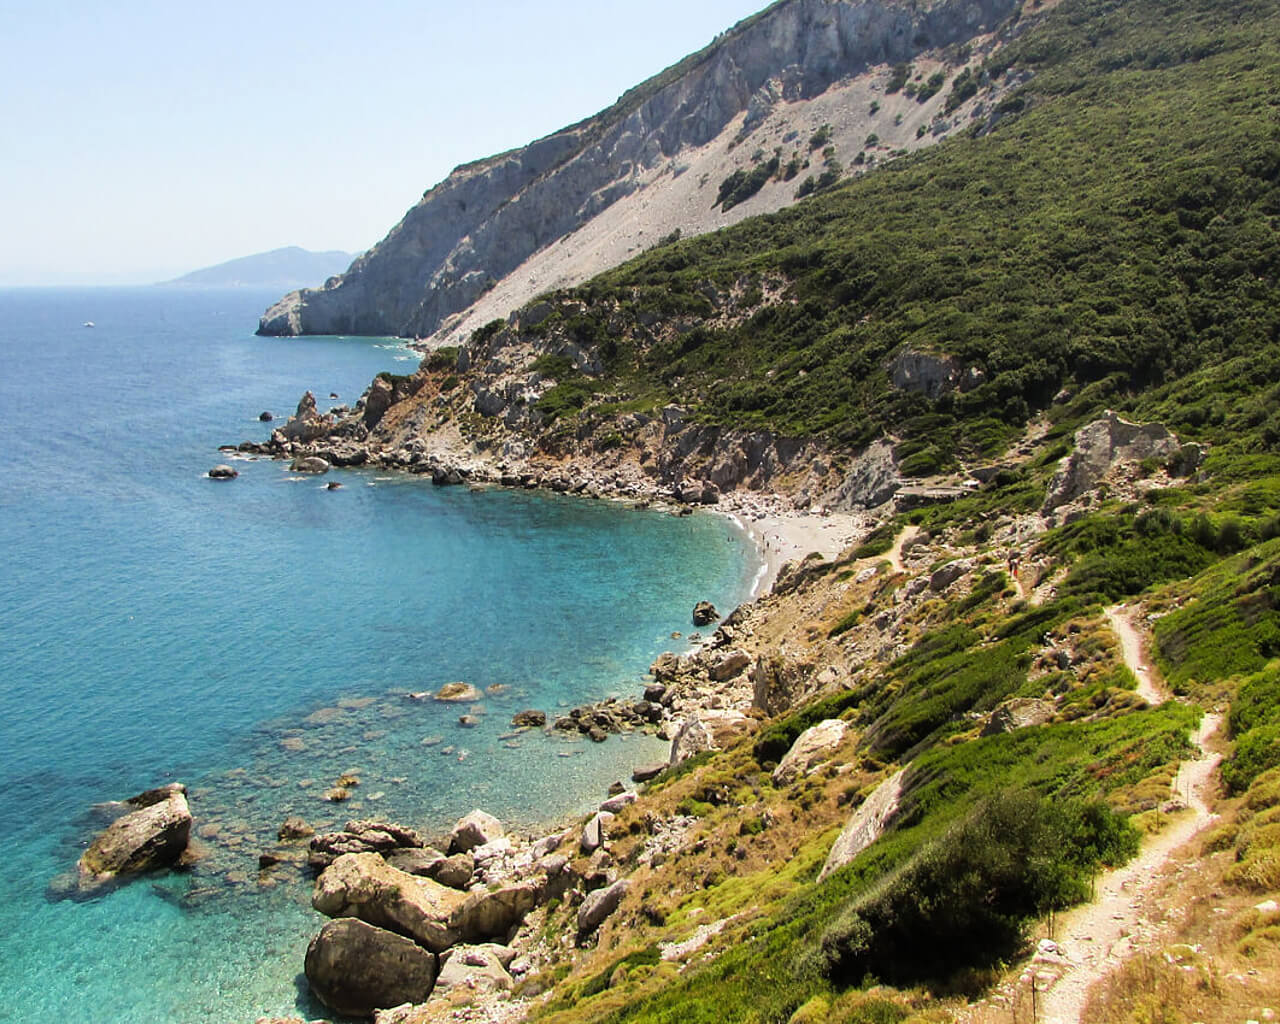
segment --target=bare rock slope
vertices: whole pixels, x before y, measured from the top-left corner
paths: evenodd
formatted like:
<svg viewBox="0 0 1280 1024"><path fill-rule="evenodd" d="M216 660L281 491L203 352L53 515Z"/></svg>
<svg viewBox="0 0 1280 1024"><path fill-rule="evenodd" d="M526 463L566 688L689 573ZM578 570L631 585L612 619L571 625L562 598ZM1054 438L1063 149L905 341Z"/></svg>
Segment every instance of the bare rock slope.
<svg viewBox="0 0 1280 1024"><path fill-rule="evenodd" d="M944 117L943 92L924 103L883 89L891 64L915 60L916 73L929 73L943 47L980 40L1015 10L1016 0L783 0L719 37L713 44L627 93L603 113L522 148L456 169L446 180L429 190L384 240L323 287L290 293L263 314L258 332L271 335L349 334L455 338L550 288L579 283L678 228L687 235L704 232L793 202L798 182L780 179L726 212L715 204L718 183L765 148L798 154L820 174L828 144L843 162L862 152L881 158L926 144L968 119L980 98ZM828 125L819 153L808 148L811 131Z"/></svg>

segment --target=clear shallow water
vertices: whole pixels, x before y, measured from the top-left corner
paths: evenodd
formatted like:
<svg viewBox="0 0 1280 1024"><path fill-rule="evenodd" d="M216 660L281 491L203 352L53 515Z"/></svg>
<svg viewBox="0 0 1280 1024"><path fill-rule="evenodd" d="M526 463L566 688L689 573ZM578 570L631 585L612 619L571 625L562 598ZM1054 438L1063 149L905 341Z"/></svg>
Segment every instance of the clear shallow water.
<svg viewBox="0 0 1280 1024"><path fill-rule="evenodd" d="M10 424L0 480L0 788L6 811L0 895L0 1021L251 1021L261 1013L321 1013L296 985L303 951L318 924L299 873L286 867L260 879L256 860L288 813L336 826L350 817L388 817L435 833L475 805L527 824L585 809L633 764L661 755L662 744L639 736L600 745L509 733L510 714L529 706L551 711L612 694L635 695L649 663L702 598L728 609L746 595L754 565L738 529L715 517L675 518L594 502L518 492L436 489L424 480L357 472L297 479L275 462L241 462L237 481L209 482L217 444L265 436L258 412L288 413L304 389L353 402L376 371L410 369L417 359L388 341L254 338L251 330L274 294L138 290L0 291L0 404ZM86 903L53 899L47 883L71 866L95 825L88 808L170 779L187 782L207 858L190 875L148 877ZM481 725L462 730L456 717L470 708L411 701L403 695L458 678L494 690L475 708ZM361 776L351 802L336 808L319 795L348 769Z"/></svg>

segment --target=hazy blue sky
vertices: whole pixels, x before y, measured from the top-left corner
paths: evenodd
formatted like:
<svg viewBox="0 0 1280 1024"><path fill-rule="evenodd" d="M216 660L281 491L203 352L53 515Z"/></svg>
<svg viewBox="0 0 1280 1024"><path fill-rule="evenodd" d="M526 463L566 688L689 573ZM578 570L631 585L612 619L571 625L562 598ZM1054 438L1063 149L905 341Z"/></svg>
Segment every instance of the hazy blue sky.
<svg viewBox="0 0 1280 1024"><path fill-rule="evenodd" d="M362 4L324 0L231 0L199 5L176 0L5 0L0 23L0 285L148 282L251 253L294 243L312 249L361 250L380 239L424 191L458 164L524 143L604 108L626 89L709 42L717 33L767 5L766 0L545 0L541 2L369 0Z"/></svg>

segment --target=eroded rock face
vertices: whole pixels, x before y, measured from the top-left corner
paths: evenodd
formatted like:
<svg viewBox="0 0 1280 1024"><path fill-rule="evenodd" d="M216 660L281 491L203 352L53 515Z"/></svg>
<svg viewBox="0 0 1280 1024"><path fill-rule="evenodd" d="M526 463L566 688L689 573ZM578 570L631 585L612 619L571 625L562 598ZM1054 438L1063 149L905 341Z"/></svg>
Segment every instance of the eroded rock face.
<svg viewBox="0 0 1280 1024"><path fill-rule="evenodd" d="M848 729L848 723L838 719L830 719L819 723L802 732L773 772L773 782L779 786L786 786L812 771L814 767L828 760L844 740Z"/></svg>
<svg viewBox="0 0 1280 1024"><path fill-rule="evenodd" d="M123 875L130 875L171 865L183 854L189 841L192 818L183 786L175 785L139 795L126 803L139 808L120 817L95 838L79 859L77 867L81 889L92 888Z"/></svg>
<svg viewBox="0 0 1280 1024"><path fill-rule="evenodd" d="M850 863L865 849L881 836L898 808L907 769L903 769L881 783L855 811L835 842L819 875L819 882L834 871Z"/></svg>
<svg viewBox="0 0 1280 1024"><path fill-rule="evenodd" d="M432 990L437 976L437 957L404 937L350 917L328 922L310 944L305 957L304 971L312 990L323 1003L340 1014L359 1017L370 1017L375 1010L426 1001Z"/></svg>
<svg viewBox="0 0 1280 1024"><path fill-rule="evenodd" d="M1013 0L947 0L925 7L878 0L793 0L719 39L685 74L659 88L633 90L635 102L624 101L599 116L510 152L459 168L425 195L385 239L322 288L290 293L264 313L258 331L268 335L327 334L425 336L434 332L446 318L465 309L538 250L575 231L641 187L640 175L716 138L736 116L748 110L755 126L779 103L816 97L837 81L873 65L908 60L919 51L970 38L984 26L993 27L1017 7Z"/></svg>
<svg viewBox="0 0 1280 1024"><path fill-rule="evenodd" d="M313 890L312 904L316 910L331 917L354 917L372 925L407 936L428 950L440 952L457 942L461 935L453 925L453 917L468 897L436 882L394 869L377 854L344 854L320 875Z"/></svg>

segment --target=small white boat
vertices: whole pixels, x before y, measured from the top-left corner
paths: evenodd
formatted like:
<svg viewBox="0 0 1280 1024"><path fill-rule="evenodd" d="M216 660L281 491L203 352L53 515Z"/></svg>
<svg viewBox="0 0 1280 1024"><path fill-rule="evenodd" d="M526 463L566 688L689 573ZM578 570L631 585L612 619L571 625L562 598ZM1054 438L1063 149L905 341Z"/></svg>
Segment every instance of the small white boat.
<svg viewBox="0 0 1280 1024"><path fill-rule="evenodd" d="M93 328L97 325L92 321L85 321L82 326L85 328Z"/></svg>

